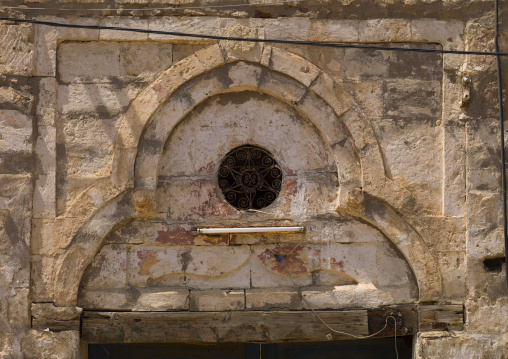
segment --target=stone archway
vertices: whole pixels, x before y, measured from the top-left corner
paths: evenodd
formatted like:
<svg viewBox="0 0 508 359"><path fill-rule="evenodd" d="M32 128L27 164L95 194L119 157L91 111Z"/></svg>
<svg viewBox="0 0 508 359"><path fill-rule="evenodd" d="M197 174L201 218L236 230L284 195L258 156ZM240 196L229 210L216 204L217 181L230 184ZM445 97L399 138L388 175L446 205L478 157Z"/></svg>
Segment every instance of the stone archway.
<svg viewBox="0 0 508 359"><path fill-rule="evenodd" d="M62 305L75 304L79 282L83 273L101 246L103 239L115 226L135 216L150 216L150 208L143 208L142 204L151 200L132 200L133 194L149 197L154 195L156 175L149 169L155 167L165 137L184 115L214 92L207 92L206 82L218 77L212 73L229 62L236 62L237 78L225 84L218 92L229 92L250 89L257 89L272 95L291 86L281 83L280 79L270 84L261 84L255 81L256 76L244 76L246 71L261 71L265 68L288 77L294 90L292 94L288 92L283 98L315 121L316 125L328 140L330 147L334 147L331 138L342 138L327 119L327 113L340 117L344 132L348 133L345 140L352 139L344 157L338 149L336 156L347 158L346 165L338 169L344 180L340 189L345 193L361 185L368 190L370 178L378 177L387 187L394 186L384 176L381 159L375 138L359 112L352 104L351 99L324 73L303 59L275 48L266 47L258 60L261 66L230 60L217 44L174 65L162 75L133 102L123 119L116 143L111 184L102 184L118 194L96 210L76 234L61 261L57 276L60 292L56 294L55 303ZM417 278L421 300L430 300L440 292L440 277L434 260L420 236L413 230L406 241L391 238L398 232L391 229L393 221L360 213L359 217L366 217L393 241L409 262ZM164 124L162 129L155 124L154 133L163 135L158 141L160 147L147 154L139 151L142 146L151 120L162 104L167 104L189 80L210 72L209 77L203 76L199 86L195 86L187 103L179 108L181 113ZM398 228L412 229L401 217L397 217ZM341 194L338 201L338 208L347 208ZM148 167L139 167L136 163L147 163ZM418 256L413 252L413 248L419 248ZM99 190L97 185L86 191ZM305 91L298 96L298 88Z"/></svg>

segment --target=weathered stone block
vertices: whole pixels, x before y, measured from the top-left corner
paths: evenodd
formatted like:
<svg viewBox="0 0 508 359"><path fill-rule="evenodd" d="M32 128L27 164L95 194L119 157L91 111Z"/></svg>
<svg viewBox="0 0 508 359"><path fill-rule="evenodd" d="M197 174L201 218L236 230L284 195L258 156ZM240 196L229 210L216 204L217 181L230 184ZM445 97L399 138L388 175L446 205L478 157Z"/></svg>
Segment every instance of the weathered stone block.
<svg viewBox="0 0 508 359"><path fill-rule="evenodd" d="M82 308L76 307L57 307L52 303L31 303L31 313L33 317L39 318L43 318L59 320L65 321L66 320L72 320L78 318L82 312Z"/></svg>
<svg viewBox="0 0 508 359"><path fill-rule="evenodd" d="M205 290L201 291L195 290L190 291L190 311L230 311L245 310L245 292L242 290L232 290L228 291L222 290Z"/></svg>
<svg viewBox="0 0 508 359"><path fill-rule="evenodd" d="M176 32L199 34L204 34L208 35L217 33L219 29L219 18L202 16L200 17L156 17L149 19L149 29L152 30ZM167 35L153 34L149 34L148 38L152 40L179 41L189 41L196 40L195 38L180 36Z"/></svg>
<svg viewBox="0 0 508 359"><path fill-rule="evenodd" d="M127 283L127 246L119 244L104 245L99 253L94 258L94 259L83 276L81 284L87 290L117 288L125 287Z"/></svg>
<svg viewBox="0 0 508 359"><path fill-rule="evenodd" d="M33 69L34 54L33 33L33 26L30 24L20 24L12 25L0 24L0 72L4 75L14 75L31 76Z"/></svg>
<svg viewBox="0 0 508 359"><path fill-rule="evenodd" d="M344 61L346 65L345 70L345 78L348 80L356 81L368 79L373 79L384 78L388 76L389 66L389 54L383 51L356 49L345 49L344 56Z"/></svg>
<svg viewBox="0 0 508 359"><path fill-rule="evenodd" d="M173 61L173 45L164 43L160 44L149 44L130 42L125 44L123 43L120 44L120 58L121 74L124 75L148 77L158 72L166 70L170 67Z"/></svg>
<svg viewBox="0 0 508 359"><path fill-rule="evenodd" d="M466 286L465 282L466 272L466 256L464 252L454 251L449 251L445 252L440 252L437 257L438 262L441 268L441 272L443 276L443 296L446 298L450 298L460 300L466 293Z"/></svg>
<svg viewBox="0 0 508 359"><path fill-rule="evenodd" d="M409 20L399 19L376 19L374 20L367 20L359 21L359 42L386 42L390 41L399 42L403 42L410 41L411 37L411 29Z"/></svg>
<svg viewBox="0 0 508 359"><path fill-rule="evenodd" d="M116 27L121 27L137 29L148 29L148 19L131 18L113 17L108 17L101 20L100 23L101 26ZM137 41L148 40L148 33L139 33L135 32L101 29L99 36L100 40L118 40Z"/></svg>
<svg viewBox="0 0 508 359"><path fill-rule="evenodd" d="M78 331L64 331L56 333L55 332L47 331L29 330L22 342L22 348L24 357L28 359L38 359L42 358L55 359L79 359L80 336Z"/></svg>
<svg viewBox="0 0 508 359"><path fill-rule="evenodd" d="M302 301L299 293L296 288L265 288L261 289L249 289L245 291L246 301L246 309L251 310L260 310L264 311L271 310L297 310L302 309Z"/></svg>
<svg viewBox="0 0 508 359"><path fill-rule="evenodd" d="M133 84L119 87L109 84L70 84L59 86L58 95L58 110L61 115L72 113L97 113L111 117L115 116L126 109L132 99L134 99L141 90L142 86L138 84Z"/></svg>
<svg viewBox="0 0 508 359"><path fill-rule="evenodd" d="M56 79L52 77L45 77L40 80L39 85L39 94L36 111L38 125L54 126L56 117L56 108L57 96L58 84Z"/></svg>
<svg viewBox="0 0 508 359"><path fill-rule="evenodd" d="M189 310L189 290L184 288L160 287L155 288L139 288L139 296L131 306L133 311L164 311L185 310Z"/></svg>
<svg viewBox="0 0 508 359"><path fill-rule="evenodd" d="M120 76L120 47L118 43L104 42L64 42L58 46L58 75L61 81L65 83L86 82L107 82L110 77L116 77Z"/></svg>

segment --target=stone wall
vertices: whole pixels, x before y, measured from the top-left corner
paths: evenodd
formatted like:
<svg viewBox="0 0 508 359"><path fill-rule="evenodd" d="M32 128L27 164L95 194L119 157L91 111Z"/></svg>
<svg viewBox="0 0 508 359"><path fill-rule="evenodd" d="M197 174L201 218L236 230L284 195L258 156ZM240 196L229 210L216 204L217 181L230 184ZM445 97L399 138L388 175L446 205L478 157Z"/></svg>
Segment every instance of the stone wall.
<svg viewBox="0 0 508 359"><path fill-rule="evenodd" d="M192 312L293 310L362 308L425 303L464 305L464 328L460 331L426 331L414 336L415 358L503 358L508 346L506 319L507 296L502 225L501 174L496 66L493 56L424 53L263 43L244 43L94 29L80 29L3 22L0 27L0 348L1 358L80 358L79 318L83 310L182 311ZM255 38L384 45L411 48L493 51L494 26L493 1L350 1L324 2L310 1L298 4L176 10L149 10L145 7L196 6L198 2L83 1L34 3L41 7L73 7L73 16L64 11L1 9L2 16L23 16L64 23L113 26ZM284 174L281 192L275 203L259 211L238 211L227 203L217 184L218 165L228 150L248 142L270 150ZM192 232L199 226L251 226L304 224L304 234L196 236ZM472 78L469 106L461 106L464 74ZM500 51L507 51L508 29L505 21L501 26ZM122 5L131 11L86 11ZM288 253L286 269L272 253ZM508 2L500 2L502 20Z"/></svg>

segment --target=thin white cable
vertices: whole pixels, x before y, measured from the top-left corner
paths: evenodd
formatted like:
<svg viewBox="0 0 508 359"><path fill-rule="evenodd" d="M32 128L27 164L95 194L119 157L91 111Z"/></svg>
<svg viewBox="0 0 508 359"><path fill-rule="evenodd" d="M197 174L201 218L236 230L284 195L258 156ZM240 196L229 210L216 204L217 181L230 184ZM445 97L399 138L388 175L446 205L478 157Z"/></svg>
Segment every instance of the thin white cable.
<svg viewBox="0 0 508 359"><path fill-rule="evenodd" d="M308 1L306 0L290 0L286 1L279 1L259 3L232 4L199 6L181 7L170 6L166 7L144 8L80 8L76 9L66 8L53 8L35 7L13 6L0 6L0 9L34 10L43 10L66 11L147 11L170 10L203 9L225 8L234 7L242 7L257 6L274 5L294 3L298 3Z"/></svg>
<svg viewBox="0 0 508 359"><path fill-rule="evenodd" d="M310 304L301 293L300 288L293 279L289 271L286 266L284 256L277 254L281 260L286 271L289 277L293 284L298 290L302 299L311 310L315 316L319 319L320 322L324 325L330 330L335 333L353 337L357 339L366 339L375 336L379 334L386 329L388 323L388 319L391 318L395 321L395 331L396 329L396 319L392 316L388 316L385 321L385 324L383 328L377 332L370 335L364 336L360 336L340 331L334 329L321 318ZM397 359L398 359L398 352L397 354ZM396 331L395 334L396 336Z"/></svg>

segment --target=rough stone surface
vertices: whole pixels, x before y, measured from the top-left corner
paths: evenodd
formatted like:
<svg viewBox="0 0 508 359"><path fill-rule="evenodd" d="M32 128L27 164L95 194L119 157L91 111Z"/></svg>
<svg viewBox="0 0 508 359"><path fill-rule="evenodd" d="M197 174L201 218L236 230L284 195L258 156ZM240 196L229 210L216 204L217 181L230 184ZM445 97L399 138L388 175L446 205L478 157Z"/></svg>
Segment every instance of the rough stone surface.
<svg viewBox="0 0 508 359"><path fill-rule="evenodd" d="M0 37L0 358L84 358L78 331L39 331L31 329L30 318L67 322L76 320L82 310L159 312L184 311L209 312L368 308L431 301L464 305L465 323L463 332L420 332L414 340L413 358L503 358L508 348L506 264L503 232L497 86L495 57L487 56L213 40L182 36L1 22ZM302 5L273 4L215 8L216 2L178 0L90 0L68 1L11 0L9 6L69 7L76 14L58 10L49 17L41 10L22 10L26 18L72 24L113 26L212 35L395 47L409 49L494 51L493 1L475 0L380 1L346 0L325 3L311 0ZM283 173L280 193L271 205L256 211L241 211L228 204L217 177L222 158L232 149L244 144L258 145L272 153ZM196 227L243 227L304 225L304 233L196 235ZM505 11L500 11L500 51L508 51L508 30ZM464 74L471 77L469 106L462 106ZM2 8L2 16L19 16L17 10ZM105 7L103 11L90 13L89 8Z"/></svg>

